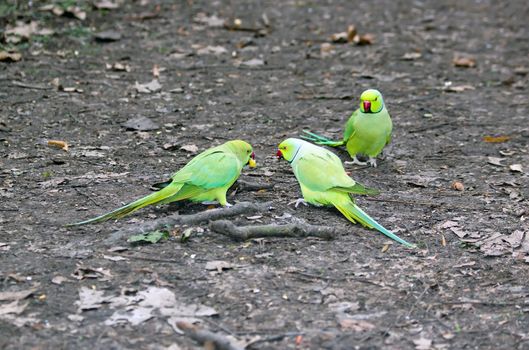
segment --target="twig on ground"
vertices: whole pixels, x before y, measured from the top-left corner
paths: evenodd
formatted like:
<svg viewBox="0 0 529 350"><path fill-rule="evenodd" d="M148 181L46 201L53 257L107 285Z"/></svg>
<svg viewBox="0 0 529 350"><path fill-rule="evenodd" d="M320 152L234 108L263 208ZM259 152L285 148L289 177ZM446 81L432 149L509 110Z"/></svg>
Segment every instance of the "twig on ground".
<svg viewBox="0 0 529 350"><path fill-rule="evenodd" d="M274 224L264 225L238 226L227 220L212 221L209 226L211 230L225 235L235 240L242 241L257 238L284 237L293 237L297 238L310 237L317 237L328 240L335 238L338 234L338 230L334 227L320 226L312 225L300 220L291 224L279 225Z"/></svg>
<svg viewBox="0 0 529 350"><path fill-rule="evenodd" d="M115 232L108 237L104 242L108 244L112 244L124 238L135 234L149 232L179 225L192 225L212 220L216 220L239 215L265 211L269 209L271 202L260 203L240 202L231 207L208 210L194 214L186 215L180 215L177 213L159 219L146 222L142 224L135 224L121 230Z"/></svg>
<svg viewBox="0 0 529 350"><path fill-rule="evenodd" d="M130 254L114 253L115 256L117 256L134 260L134 259L139 260L150 261L163 263L167 263L176 264L181 263L181 261L173 259L168 259L153 257L148 256L144 255Z"/></svg>
<svg viewBox="0 0 529 350"><path fill-rule="evenodd" d="M48 90L52 89L52 87L44 85L36 84L32 84L14 80L12 81L11 82L12 86L14 86L24 88L42 90Z"/></svg>
<svg viewBox="0 0 529 350"><path fill-rule="evenodd" d="M394 289L398 289L397 287L392 285L386 284L382 284L368 279L351 276L337 277L328 276L313 274L298 270L290 270L287 272L297 274L304 277L314 279L318 279L330 281L344 281L349 280L361 283L369 284L377 286L377 287L386 288L388 287Z"/></svg>
<svg viewBox="0 0 529 350"><path fill-rule="evenodd" d="M239 179L234 186L236 190L236 192L249 191L256 191L264 189L269 189L273 188L276 184L264 183L260 183L247 181Z"/></svg>
<svg viewBox="0 0 529 350"><path fill-rule="evenodd" d="M182 322L177 322L177 327L183 331L185 335L198 342L206 348L211 348L219 350L244 350L244 347L235 343L234 341L219 333L215 333L210 331L193 325L187 322L180 321ZM206 347L207 344L210 347Z"/></svg>
<svg viewBox="0 0 529 350"><path fill-rule="evenodd" d="M348 94L339 96L331 95L313 95L297 94L296 97L299 100L350 100L354 98L356 97Z"/></svg>

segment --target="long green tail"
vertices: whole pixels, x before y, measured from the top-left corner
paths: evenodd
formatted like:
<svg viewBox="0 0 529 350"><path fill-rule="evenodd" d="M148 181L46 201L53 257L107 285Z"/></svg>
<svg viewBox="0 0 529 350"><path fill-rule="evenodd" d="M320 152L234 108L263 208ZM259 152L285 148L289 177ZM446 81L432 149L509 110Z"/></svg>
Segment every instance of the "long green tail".
<svg viewBox="0 0 529 350"><path fill-rule="evenodd" d="M315 143L321 145L326 145L331 147L335 147L344 145L346 141L340 140L342 141L333 141L329 139L319 135L313 133L307 130L302 131L306 134L304 135L300 135L300 137L307 140Z"/></svg>
<svg viewBox="0 0 529 350"><path fill-rule="evenodd" d="M390 231L385 228L377 222L355 204L356 203L350 202L346 203L340 202L342 203L333 203L336 208L349 220L354 223L357 221L363 225L369 228L374 228L388 237L404 245L409 248L416 248L416 245L410 243L399 237Z"/></svg>
<svg viewBox="0 0 529 350"><path fill-rule="evenodd" d="M162 201L174 195L181 189L182 185L178 185L170 185L164 188L145 197L141 198L115 210L105 214L98 216L94 218L79 222L66 225L69 227L101 222L111 219L118 219L130 214L135 211L148 205L157 203Z"/></svg>

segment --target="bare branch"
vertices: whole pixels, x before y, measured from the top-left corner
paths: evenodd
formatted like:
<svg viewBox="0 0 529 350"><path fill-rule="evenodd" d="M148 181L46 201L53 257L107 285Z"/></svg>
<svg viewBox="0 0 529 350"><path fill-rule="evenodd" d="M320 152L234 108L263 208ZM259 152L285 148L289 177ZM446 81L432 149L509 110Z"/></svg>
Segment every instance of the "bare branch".
<svg viewBox="0 0 529 350"><path fill-rule="evenodd" d="M158 219L139 224L131 225L123 229L117 231L110 235L104 242L108 244L113 244L126 237L136 234L154 231L160 229L164 229L178 225L192 225L204 222L226 218L244 214L267 211L271 205L271 202L260 203L240 202L231 207L208 210L194 214L188 215L180 215L177 213Z"/></svg>
<svg viewBox="0 0 529 350"><path fill-rule="evenodd" d="M228 236L235 240L242 241L257 238L282 237L294 237L298 238L309 237L317 237L328 240L335 238L338 234L338 230L334 227L320 226L312 225L300 220L294 223L282 225L271 224L267 225L236 226L231 222L226 220L212 221L209 226L211 230Z"/></svg>
<svg viewBox="0 0 529 350"><path fill-rule="evenodd" d="M198 327L187 322L180 321L182 322L177 322L177 327L183 331L185 335L198 342L206 348L210 348L220 350L244 350L244 347L240 345L235 343L235 341L219 333L215 333L205 329ZM206 347L207 344L210 347Z"/></svg>

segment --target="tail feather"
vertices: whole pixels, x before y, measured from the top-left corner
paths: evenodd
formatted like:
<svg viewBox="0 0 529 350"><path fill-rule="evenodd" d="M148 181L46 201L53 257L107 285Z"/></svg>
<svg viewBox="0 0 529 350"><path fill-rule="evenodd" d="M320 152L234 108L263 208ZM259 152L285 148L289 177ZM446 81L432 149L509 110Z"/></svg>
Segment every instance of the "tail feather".
<svg viewBox="0 0 529 350"><path fill-rule="evenodd" d="M358 222L367 227L375 229L382 233L388 237L409 248L414 248L417 246L410 243L399 237L395 234L385 228L372 218L355 204L352 202L347 203L333 203L336 208L349 220L354 223Z"/></svg>
<svg viewBox="0 0 529 350"><path fill-rule="evenodd" d="M344 145L345 142L343 140L339 141L333 141L329 139L306 130L302 131L306 134L299 136L302 138L310 141L320 145L326 145L331 147L335 147Z"/></svg>
<svg viewBox="0 0 529 350"><path fill-rule="evenodd" d="M151 204L154 204L163 201L163 200L176 194L180 189L183 185L171 185L164 188L156 192L132 202L124 206L114 210L108 213L98 216L94 218L79 222L66 225L69 226L76 226L88 224L102 222L111 219L118 219L130 214L139 209Z"/></svg>

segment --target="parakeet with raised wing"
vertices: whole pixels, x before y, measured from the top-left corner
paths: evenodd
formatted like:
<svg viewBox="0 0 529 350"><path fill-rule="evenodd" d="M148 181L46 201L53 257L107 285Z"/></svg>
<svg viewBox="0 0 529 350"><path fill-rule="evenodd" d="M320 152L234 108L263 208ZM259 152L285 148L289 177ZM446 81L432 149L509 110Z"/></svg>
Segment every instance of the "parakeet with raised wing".
<svg viewBox="0 0 529 350"><path fill-rule="evenodd" d="M84 221L69 225L70 226L101 222L111 219L119 219L143 207L153 204L163 204L186 199L196 202L205 202L218 201L221 206L232 206L227 202L226 195L228 190L240 175L243 167L248 164L251 168L256 166L255 155L251 145L241 140L233 140L209 149L196 156L181 169L174 174L168 182L158 185L160 190L106 214Z"/></svg>
<svg viewBox="0 0 529 350"><path fill-rule="evenodd" d="M352 164L366 165L367 164L358 160L357 155L361 154L369 156L369 165L377 167L376 158L382 151L385 146L391 141L392 125L392 121L384 103L382 95L378 90L372 89L368 89L362 93L360 99L361 101L359 109L355 110L346 123L342 141L333 141L306 130L301 138L323 145L334 147L345 145L348 152L353 159Z"/></svg>
<svg viewBox="0 0 529 350"><path fill-rule="evenodd" d="M340 159L335 154L324 148L315 145L301 139L289 138L279 144L277 156L286 160L291 164L294 173L300 185L303 198L296 201L296 207L301 203L308 203L318 206L334 206L352 223L358 222L366 227L375 229L392 239L410 248L416 247L399 237L378 223L355 204L353 194L371 195L378 194L377 190L367 188L359 184L347 175Z"/></svg>

